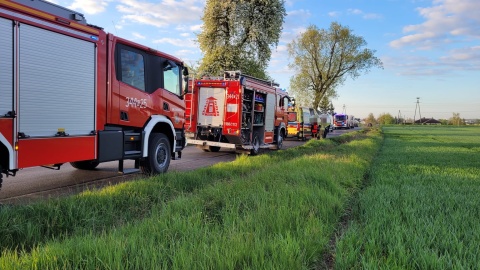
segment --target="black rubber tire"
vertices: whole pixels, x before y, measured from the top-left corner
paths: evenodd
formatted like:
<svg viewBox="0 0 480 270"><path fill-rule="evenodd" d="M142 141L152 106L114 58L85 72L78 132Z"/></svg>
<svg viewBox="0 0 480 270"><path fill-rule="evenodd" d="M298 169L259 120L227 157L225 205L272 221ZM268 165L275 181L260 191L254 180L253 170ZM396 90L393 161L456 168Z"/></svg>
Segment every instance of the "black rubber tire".
<svg viewBox="0 0 480 270"><path fill-rule="evenodd" d="M212 152L220 152L218 151L222 148L221 147L213 146L209 146L209 151Z"/></svg>
<svg viewBox="0 0 480 270"><path fill-rule="evenodd" d="M254 133L256 134L253 135L252 142L253 149L251 149L251 155L258 155L260 148L260 142L258 138L258 134Z"/></svg>
<svg viewBox="0 0 480 270"><path fill-rule="evenodd" d="M165 134L161 133L152 133L149 138L148 155L145 159L141 161L140 167L143 173L149 175L164 173L167 171L171 160L171 149L170 142Z"/></svg>
<svg viewBox="0 0 480 270"><path fill-rule="evenodd" d="M99 164L99 162L95 160L85 160L87 161L82 161L70 162L71 166L77 169L84 170L94 170Z"/></svg>
<svg viewBox="0 0 480 270"><path fill-rule="evenodd" d="M277 143L276 141L277 150L279 150L283 148L283 144L284 136L280 129L277 135Z"/></svg>

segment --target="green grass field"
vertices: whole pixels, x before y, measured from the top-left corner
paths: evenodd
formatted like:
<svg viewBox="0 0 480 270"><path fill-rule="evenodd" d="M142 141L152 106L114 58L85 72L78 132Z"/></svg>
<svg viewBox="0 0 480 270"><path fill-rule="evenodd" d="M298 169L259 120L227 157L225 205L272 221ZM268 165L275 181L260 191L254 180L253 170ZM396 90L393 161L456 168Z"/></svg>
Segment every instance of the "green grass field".
<svg viewBox="0 0 480 270"><path fill-rule="evenodd" d="M0 269L327 269L480 269L480 214L480 128L410 126L406 127L383 127L383 134L377 130L353 132L327 140L310 140L305 146L253 157L240 156L236 161L188 172L167 174L83 193L72 197L19 206L0 206Z"/></svg>
<svg viewBox="0 0 480 270"><path fill-rule="evenodd" d="M330 240L349 200L362 184L364 176L381 144L381 135L374 131L369 133L359 132L349 134L335 140L313 140L301 147L253 157L240 157L235 161L184 173L170 173L153 178L126 183L96 191L87 192L70 198L53 200L37 204L20 206L4 206L0 208L0 227L1 245L0 269L301 269L322 268Z"/></svg>
<svg viewBox="0 0 480 270"><path fill-rule="evenodd" d="M336 256L336 269L480 269L480 128L436 127L384 127L385 142L370 170L370 176L366 188L359 193L351 222L345 232L337 241Z"/></svg>

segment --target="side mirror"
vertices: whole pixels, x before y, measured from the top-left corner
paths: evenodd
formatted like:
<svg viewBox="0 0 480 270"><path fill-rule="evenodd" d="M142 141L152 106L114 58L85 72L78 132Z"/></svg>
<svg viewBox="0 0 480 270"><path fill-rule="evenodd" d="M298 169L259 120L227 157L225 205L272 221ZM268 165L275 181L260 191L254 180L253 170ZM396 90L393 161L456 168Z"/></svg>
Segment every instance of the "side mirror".
<svg viewBox="0 0 480 270"><path fill-rule="evenodd" d="M188 83L189 77L188 79L189 72L187 67L184 67L183 70L184 87L184 90L182 96L188 93Z"/></svg>

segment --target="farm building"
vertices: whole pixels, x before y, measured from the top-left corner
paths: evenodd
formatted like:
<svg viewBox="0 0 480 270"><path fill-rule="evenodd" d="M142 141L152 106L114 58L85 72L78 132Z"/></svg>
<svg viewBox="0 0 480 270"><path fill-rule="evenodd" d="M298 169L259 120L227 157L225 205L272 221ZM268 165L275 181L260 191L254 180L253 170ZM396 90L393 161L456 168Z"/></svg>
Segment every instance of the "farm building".
<svg viewBox="0 0 480 270"><path fill-rule="evenodd" d="M415 124L419 124L432 125L441 125L441 122L433 118L422 118L420 119L415 121Z"/></svg>

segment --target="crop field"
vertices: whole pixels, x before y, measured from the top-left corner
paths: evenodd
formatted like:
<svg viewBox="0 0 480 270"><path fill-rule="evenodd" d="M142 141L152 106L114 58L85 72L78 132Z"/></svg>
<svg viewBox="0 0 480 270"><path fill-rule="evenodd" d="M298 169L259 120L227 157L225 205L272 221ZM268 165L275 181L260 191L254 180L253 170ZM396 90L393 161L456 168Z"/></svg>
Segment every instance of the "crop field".
<svg viewBox="0 0 480 270"><path fill-rule="evenodd" d="M341 237L337 240L336 253L336 269L480 269L480 129L476 127L469 128L447 127L423 127L387 127L383 129L385 138L384 143L370 170L370 176L366 187L359 193L351 224Z"/></svg>
<svg viewBox="0 0 480 270"><path fill-rule="evenodd" d="M310 141L304 146L253 157L239 156L236 161L188 172L167 174L114 186L97 191L93 190L73 197L57 199L30 205L0 207L0 269L258 269L299 269L324 268L324 254L328 252L332 236L349 200L362 184L364 176L381 144L381 134L377 131L365 132L353 132L335 139Z"/></svg>
<svg viewBox="0 0 480 270"><path fill-rule="evenodd" d="M326 140L311 140L303 146L253 157L239 156L235 161L187 172L175 172L86 192L72 197L52 199L34 204L0 206L0 269L480 269L480 195L480 128L440 127L388 127L354 132Z"/></svg>

